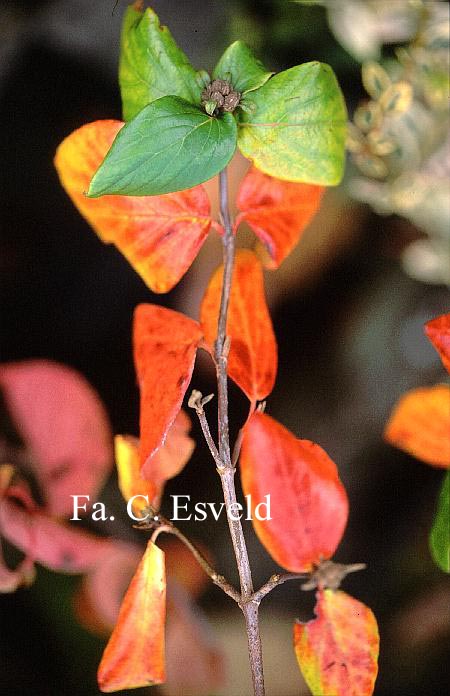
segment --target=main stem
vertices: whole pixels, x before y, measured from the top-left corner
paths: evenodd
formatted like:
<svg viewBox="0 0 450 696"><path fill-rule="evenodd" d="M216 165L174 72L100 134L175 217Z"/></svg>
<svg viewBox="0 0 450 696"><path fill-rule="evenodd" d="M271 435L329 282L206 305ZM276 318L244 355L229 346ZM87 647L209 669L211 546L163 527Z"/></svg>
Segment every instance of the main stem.
<svg viewBox="0 0 450 696"><path fill-rule="evenodd" d="M228 354L230 345L226 335L226 330L235 252L235 243L228 203L228 185L226 169L219 173L220 212L224 229L223 242L223 254L224 270L215 353L218 389L218 431L219 453L222 466L217 468L220 475L226 509L235 512L237 503L234 479L235 469L232 461L229 437L227 366ZM242 526L239 519L233 519L234 514L227 517L240 579L241 597L240 606L245 616L249 655L253 684L254 696L265 696L264 684L262 653L258 615L259 603L252 600L253 586L250 565Z"/></svg>

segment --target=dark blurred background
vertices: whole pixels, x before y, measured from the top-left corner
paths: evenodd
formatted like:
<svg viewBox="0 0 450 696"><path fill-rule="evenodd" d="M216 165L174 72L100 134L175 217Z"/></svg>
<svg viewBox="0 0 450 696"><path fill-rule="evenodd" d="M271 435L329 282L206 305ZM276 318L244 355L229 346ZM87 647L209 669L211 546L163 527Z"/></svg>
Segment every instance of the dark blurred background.
<svg viewBox="0 0 450 696"><path fill-rule="evenodd" d="M423 336L422 323L448 310L448 292L441 284L426 285L405 275L398 261L399 248L421 234L402 218L382 217L349 199L344 186L327 193L323 208L290 262L267 281L279 347L280 365L276 387L266 410L300 436L319 442L337 463L352 503L349 525L336 557L340 562L367 562L368 570L348 578L342 588L369 605L379 620L381 635L380 672L375 695L432 696L445 693L450 673L450 620L446 601L436 608L433 596L449 593L448 580L433 564L426 543L443 474L382 443L382 430L394 403L405 390L445 379L439 358ZM58 143L74 129L91 120L121 117L116 71L120 25L126 2L77 0L0 2L0 122L2 362L42 357L56 360L78 369L97 390L106 405L115 433L138 433L138 394L131 354L130 330L133 308L140 302L156 302L197 315L197 305L210 270L221 261L218 241L212 239L178 287L166 296L153 296L116 250L102 244L74 208L59 183L51 161ZM277 1L155 0L152 5L196 66L211 69L230 40L240 38L251 44L269 68L277 71L314 58L331 64L338 75L351 112L363 95L359 64L339 45L328 28L324 8ZM0 597L1 630L0 693L6 696L92 696L98 693L94 674L104 643L79 626L71 613L71 596L79 580L41 570L33 587ZM262 620L269 696L289 696L305 692L290 648L292 619L312 617L313 597L292 584L278 589L262 605ZM247 669L240 616L214 587L201 599L237 672ZM166 494L190 494L198 500L221 500L217 476L194 422L194 435L199 445L182 475L168 485ZM237 581L225 522L184 525L182 530L211 547L219 570ZM250 527L245 527L257 586L273 572L274 564L257 541ZM192 385L207 394L215 389L207 360L199 360ZM231 407L233 434L245 416L246 402L231 385ZM106 532L145 543L124 516ZM123 510L113 478L102 497L115 505L118 519ZM223 693L239 696L249 693L244 682L233 681ZM416 634L422 604L431 626L425 636ZM243 167L239 161L232 171L232 187L236 190Z"/></svg>

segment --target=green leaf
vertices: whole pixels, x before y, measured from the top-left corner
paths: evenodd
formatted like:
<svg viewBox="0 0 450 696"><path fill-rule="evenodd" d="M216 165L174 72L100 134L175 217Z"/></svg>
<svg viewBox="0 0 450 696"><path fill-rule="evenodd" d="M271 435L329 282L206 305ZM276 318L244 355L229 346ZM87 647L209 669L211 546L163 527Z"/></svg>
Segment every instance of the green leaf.
<svg viewBox="0 0 450 696"><path fill-rule="evenodd" d="M213 73L213 78L229 79L235 90L239 91L243 94L257 89L267 82L273 73L266 70L261 62L255 58L250 48L243 41L236 41L228 47L220 59Z"/></svg>
<svg viewBox="0 0 450 696"><path fill-rule="evenodd" d="M240 115L238 145L243 155L253 161L256 167L265 173L281 179L325 185L337 185L343 176L345 157L345 145L347 114L344 99L332 69L328 65L316 62L310 62L287 70L276 75L248 97L248 102L253 101L253 109Z"/></svg>
<svg viewBox="0 0 450 696"><path fill-rule="evenodd" d="M178 97L167 96L153 102L140 111L138 115L120 130L105 158L91 181L88 196L94 198L107 194L130 195L158 195L190 188L211 178L226 166L235 151L237 136L237 125L231 113L225 113L219 118L210 117L199 108Z"/></svg>
<svg viewBox="0 0 450 696"><path fill-rule="evenodd" d="M444 481L438 500L437 511L430 535L429 542L432 556L437 565L445 572L450 573L450 470L446 474Z"/></svg>
<svg viewBox="0 0 450 696"><path fill-rule="evenodd" d="M173 95L178 96L196 105L200 105L200 97L203 87L202 81L203 71L197 73L182 50L176 44L168 28L160 25L158 17L150 7L144 13L130 5L125 14L122 27L119 69L119 81L122 99L124 120L129 121L145 106L151 102L164 96Z"/></svg>

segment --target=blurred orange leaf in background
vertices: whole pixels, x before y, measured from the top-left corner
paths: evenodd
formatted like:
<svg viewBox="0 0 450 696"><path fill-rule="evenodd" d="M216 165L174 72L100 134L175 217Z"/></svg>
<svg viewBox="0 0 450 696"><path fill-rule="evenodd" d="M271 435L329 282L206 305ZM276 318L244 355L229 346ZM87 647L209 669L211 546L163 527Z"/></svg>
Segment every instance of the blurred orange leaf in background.
<svg viewBox="0 0 450 696"><path fill-rule="evenodd" d="M149 541L144 555L129 586L122 603L117 623L103 654L98 671L98 680L100 691L109 692L161 683L165 681L165 667L164 640L166 609L166 586L164 560L164 551Z"/></svg>
<svg viewBox="0 0 450 696"><path fill-rule="evenodd" d="M238 385L252 402L264 399L273 389L277 371L277 346L264 292L264 282L261 264L253 252L239 248L236 254L231 290L227 326L227 335L232 339L228 359L228 374ZM216 337L222 287L223 266L220 266L213 275L206 290L201 306L201 326L210 351L214 352L214 341Z"/></svg>
<svg viewBox="0 0 450 696"><path fill-rule="evenodd" d="M392 445L433 466L444 468L450 467L450 385L441 384L431 387L419 388L408 392L401 397L393 411L384 433L385 440Z"/></svg>
<svg viewBox="0 0 450 696"><path fill-rule="evenodd" d="M259 539L276 562L285 569L295 572L309 571L322 559L331 557L341 540L348 518L348 498L338 475L337 467L320 446L310 441L297 439L293 434L272 418L265 414L255 412L245 425L240 463L242 486L245 495L251 494L253 524ZM259 520L255 514L258 504L266 502L266 495L270 498L272 520Z"/></svg>
<svg viewBox="0 0 450 696"><path fill-rule="evenodd" d="M269 255L264 255L265 264L271 268L277 268L297 244L303 232L319 208L324 190L322 186L311 184L289 182L272 177L252 167L243 180L238 193L237 204L241 213L237 216L235 224L236 230L241 222L245 221L259 238L264 245Z"/></svg>
<svg viewBox="0 0 450 696"><path fill-rule="evenodd" d="M199 324L180 313L156 305L142 304L135 309L133 328L133 341L135 365L141 394L140 411L140 454L141 468L148 473L150 465L146 462L164 443L169 429L180 411L183 398L191 379L197 348L202 336ZM185 452L191 446L185 444ZM186 435L181 433L182 438Z"/></svg>
<svg viewBox="0 0 450 696"><path fill-rule="evenodd" d="M376 620L371 610L362 603L343 592L326 589L318 591L315 611L317 618L305 624L298 622L294 625L294 645L297 658L301 671L312 693L324 696L372 696L378 669L379 637Z"/></svg>
<svg viewBox="0 0 450 696"><path fill-rule="evenodd" d="M151 290L160 293L167 292L177 283L189 268L206 238L212 223L209 200L204 187L198 186L184 191L158 196L103 196L97 199L88 198L85 194L89 187L91 179L103 160L117 134L124 124L120 121L102 120L86 124L68 136L58 147L55 158L55 165L63 186L75 205L104 243L114 243Z"/></svg>

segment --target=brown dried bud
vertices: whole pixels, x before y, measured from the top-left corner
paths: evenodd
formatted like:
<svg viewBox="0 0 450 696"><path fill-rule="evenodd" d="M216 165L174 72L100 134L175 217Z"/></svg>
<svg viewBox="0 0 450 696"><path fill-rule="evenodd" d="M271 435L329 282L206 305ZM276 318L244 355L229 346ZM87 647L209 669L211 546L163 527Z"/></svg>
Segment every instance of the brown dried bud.
<svg viewBox="0 0 450 696"><path fill-rule="evenodd" d="M216 102L217 106L218 107L222 107L224 103L224 96L218 91L213 91L211 95L210 99Z"/></svg>
<svg viewBox="0 0 450 696"><path fill-rule="evenodd" d="M210 113L210 106L211 102L215 102L217 110L222 109L227 112L233 112L240 102L240 93L234 90L231 84L225 80L219 79L215 79L204 89L201 95L201 102L203 106L209 105L208 106L207 112Z"/></svg>
<svg viewBox="0 0 450 696"><path fill-rule="evenodd" d="M227 112L233 112L239 104L240 100L240 96L241 96L239 92L233 90L224 99L223 110Z"/></svg>

